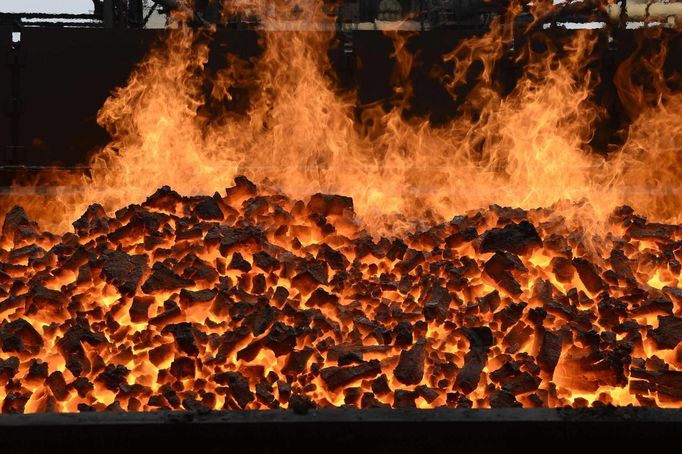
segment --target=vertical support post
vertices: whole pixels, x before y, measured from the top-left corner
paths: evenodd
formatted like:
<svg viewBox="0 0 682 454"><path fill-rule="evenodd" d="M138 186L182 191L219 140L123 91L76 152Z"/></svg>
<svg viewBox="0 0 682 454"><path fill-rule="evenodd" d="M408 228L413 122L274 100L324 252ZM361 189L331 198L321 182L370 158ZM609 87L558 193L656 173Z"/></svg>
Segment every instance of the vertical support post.
<svg viewBox="0 0 682 454"><path fill-rule="evenodd" d="M355 48L354 43L354 30L358 29L359 11L359 5L356 1L352 3L345 3L340 6L339 23L342 35L344 59L344 68L351 71L355 69L355 57L354 52Z"/></svg>
<svg viewBox="0 0 682 454"><path fill-rule="evenodd" d="M105 28L114 28L114 0L103 0L103 20Z"/></svg>
<svg viewBox="0 0 682 454"><path fill-rule="evenodd" d="M129 0L127 14L128 12L128 26L132 28L142 28L145 22L144 15L143 0Z"/></svg>
<svg viewBox="0 0 682 454"><path fill-rule="evenodd" d="M25 63L25 55L23 52L21 38L21 25L18 20L13 27L11 37L12 43L7 57L7 61L11 74L11 80L10 97L6 100L5 109L7 114L10 118L10 144L6 147L4 155L4 162L11 165L15 165L24 161L24 150L21 143L21 118L23 103L21 95L21 69Z"/></svg>

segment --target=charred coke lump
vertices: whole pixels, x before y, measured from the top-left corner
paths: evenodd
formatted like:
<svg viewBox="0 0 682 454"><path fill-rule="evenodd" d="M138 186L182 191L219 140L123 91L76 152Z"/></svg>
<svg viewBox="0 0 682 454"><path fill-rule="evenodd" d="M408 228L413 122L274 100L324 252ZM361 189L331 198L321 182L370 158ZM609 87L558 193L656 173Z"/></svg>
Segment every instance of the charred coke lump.
<svg viewBox="0 0 682 454"><path fill-rule="evenodd" d="M3 413L46 412L290 408L301 413L313 407L545 407L603 405L679 406L682 401L682 299L679 261L682 257L682 227L648 223L627 207L619 208L609 222L609 233L600 236L574 227L550 208L524 211L495 206L390 238L369 236L354 213L352 198L320 193L299 202L241 177L222 195L185 197L164 186L142 203L109 214L94 204L73 225L74 231L60 236L44 231L18 206L7 213L0 240L0 395Z"/></svg>

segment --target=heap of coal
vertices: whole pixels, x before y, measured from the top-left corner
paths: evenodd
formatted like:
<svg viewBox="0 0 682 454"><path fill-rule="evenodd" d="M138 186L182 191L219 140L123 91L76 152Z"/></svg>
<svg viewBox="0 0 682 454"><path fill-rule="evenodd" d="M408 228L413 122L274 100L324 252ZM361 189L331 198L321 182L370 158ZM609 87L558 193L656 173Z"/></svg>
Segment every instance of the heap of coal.
<svg viewBox="0 0 682 454"><path fill-rule="evenodd" d="M126 411L290 408L301 412L313 407L537 407L619 405L680 406L682 399L682 292L679 287L682 252L682 226L649 223L628 207L619 207L610 218L610 234L601 238L572 227L552 209L523 210L493 206L402 237L372 238L355 218L352 198L316 193L305 203L257 186L240 176L224 195L184 197L165 186L140 205L131 205L109 216L100 205L92 205L73 225L75 231L59 236L43 231L17 206L5 216L0 243L0 398L3 413L122 410Z"/></svg>

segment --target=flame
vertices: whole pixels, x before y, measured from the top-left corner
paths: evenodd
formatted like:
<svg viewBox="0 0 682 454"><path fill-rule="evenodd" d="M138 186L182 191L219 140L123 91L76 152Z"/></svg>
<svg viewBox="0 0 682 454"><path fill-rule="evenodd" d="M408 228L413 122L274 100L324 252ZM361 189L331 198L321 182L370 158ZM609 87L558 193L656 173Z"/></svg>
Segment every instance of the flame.
<svg viewBox="0 0 682 454"><path fill-rule="evenodd" d="M671 91L661 73L668 50L663 39L656 53L635 52L618 70L616 79L620 97L633 119L624 146L606 157L589 151L596 123L605 114L590 96L600 80L590 69L597 33L580 30L565 44L545 43L542 52L519 40L516 63L524 71L511 92L503 96L494 75L514 41L508 22L521 10L512 6L505 21L495 21L487 34L465 40L442 58L453 65L453 73L439 75L462 111L446 124L435 127L429 120L406 117L413 91L409 79L414 57L407 48L410 35L387 31L395 46L396 70L393 79L396 95L388 109L383 105L363 106L358 125L354 93L337 90L326 51L334 41L334 21L314 2L293 12L289 3L278 4L279 10L263 12L267 25L288 31L262 33L263 55L249 63L230 57L226 69L212 75L206 66L211 33L182 28L173 31L136 69L125 86L115 90L99 112L98 121L113 137L111 144L90 159L91 175L65 185L82 187L81 191L62 191L50 207L27 204L30 213L50 228L68 229L67 222L96 200L110 210L141 198L165 183L184 193L211 193L240 173L300 199L318 191L351 195L364 225L375 234L400 233L418 221L434 222L494 203L525 208L553 205L562 201L581 201L581 209L565 204L566 217L580 218L580 223L596 229L616 206L629 202L650 217L663 221L677 221L680 197L675 184L681 172L676 155L681 140L678 122L680 95ZM245 116L224 111L237 87L248 87L251 102ZM631 78L647 73L654 82L638 86ZM459 91L463 85L475 84L466 96ZM204 96L203 85L211 84L211 98ZM311 32L311 23L324 30Z"/></svg>

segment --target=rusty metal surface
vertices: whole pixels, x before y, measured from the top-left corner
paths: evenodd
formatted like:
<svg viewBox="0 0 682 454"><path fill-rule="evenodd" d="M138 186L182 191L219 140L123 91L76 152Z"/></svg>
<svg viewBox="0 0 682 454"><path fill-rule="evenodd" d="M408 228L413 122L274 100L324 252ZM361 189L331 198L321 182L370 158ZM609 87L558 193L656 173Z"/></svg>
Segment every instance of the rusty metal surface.
<svg viewBox="0 0 682 454"><path fill-rule="evenodd" d="M280 453L285 452L310 453L337 452L407 453L524 452L592 452L599 448L609 450L603 452L633 452L637 449L649 449L675 442L682 427L682 411L650 408L621 408L608 407L591 409L494 409L488 410L444 409L424 410L410 409L392 410L322 409L299 415L289 411L235 411L202 413L180 412L0 415L0 447L5 452L47 452L56 449L76 453L168 452L228 453L237 452Z"/></svg>

